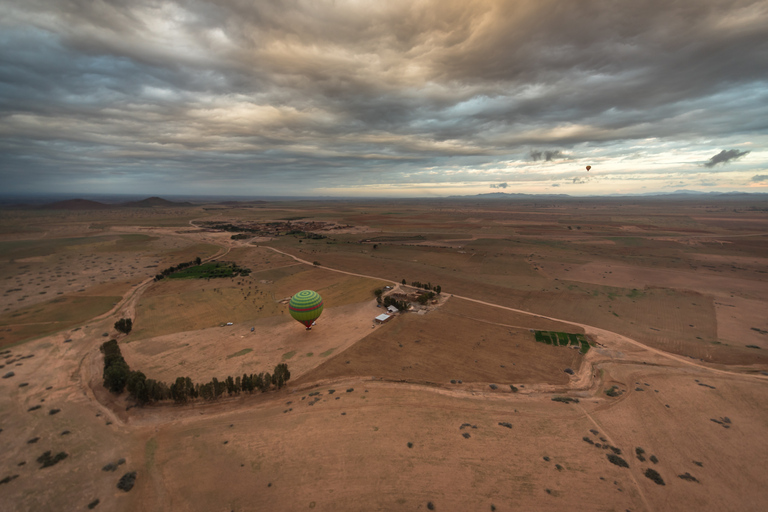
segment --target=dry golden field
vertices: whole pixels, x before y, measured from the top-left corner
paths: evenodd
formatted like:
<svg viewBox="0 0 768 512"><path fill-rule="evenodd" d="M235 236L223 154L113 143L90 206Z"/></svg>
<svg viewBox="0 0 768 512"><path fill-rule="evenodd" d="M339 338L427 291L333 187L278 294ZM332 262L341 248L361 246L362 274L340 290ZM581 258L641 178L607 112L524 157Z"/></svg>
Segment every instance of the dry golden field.
<svg viewBox="0 0 768 512"><path fill-rule="evenodd" d="M305 201L97 211L2 210L0 218L0 416L0 511L97 510L251 511L256 510L439 510L762 511L768 501L763 458L768 448L768 314L768 205L758 201L558 200ZM98 346L115 337L129 366L170 385L180 375L196 382L268 371L285 361L293 375L284 389L177 405L170 401L136 408L126 393L114 395L102 387L103 359ZM404 293L401 280L441 285L439 300L376 325L375 290L389 285ZM152 280L163 268L198 257L247 267L251 274L232 278ZM311 332L291 319L284 300L303 288L323 295L325 310ZM232 240L232 233L201 228L202 222L283 223L285 233ZM594 344L587 352L535 342L533 329L585 334ZM298 220L332 222L314 238L287 233ZM136 471L136 483L129 493L116 488L120 476ZM46 452L67 454L56 465L42 468L38 458ZM128 316L135 322L130 335L117 334L112 324ZM621 457L628 467L612 464L608 455ZM645 473L656 470L658 484Z"/></svg>

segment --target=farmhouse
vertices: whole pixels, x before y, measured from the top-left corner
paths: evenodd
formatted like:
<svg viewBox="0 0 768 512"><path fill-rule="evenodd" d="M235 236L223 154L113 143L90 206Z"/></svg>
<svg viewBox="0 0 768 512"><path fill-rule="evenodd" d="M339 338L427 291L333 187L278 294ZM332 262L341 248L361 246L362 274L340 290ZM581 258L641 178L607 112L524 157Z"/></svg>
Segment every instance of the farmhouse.
<svg viewBox="0 0 768 512"><path fill-rule="evenodd" d="M375 317L375 321L380 324L384 323L390 319L392 315L385 314L383 313Z"/></svg>
<svg viewBox="0 0 768 512"><path fill-rule="evenodd" d="M391 305L387 307L387 310L390 314L394 314L398 312L399 311L395 306Z"/></svg>

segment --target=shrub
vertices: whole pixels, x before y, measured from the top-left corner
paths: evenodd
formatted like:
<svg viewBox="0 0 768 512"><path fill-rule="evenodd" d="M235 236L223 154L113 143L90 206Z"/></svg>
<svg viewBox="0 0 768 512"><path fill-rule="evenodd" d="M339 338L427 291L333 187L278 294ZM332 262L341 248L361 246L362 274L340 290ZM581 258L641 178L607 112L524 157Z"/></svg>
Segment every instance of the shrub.
<svg viewBox="0 0 768 512"><path fill-rule="evenodd" d="M612 453L611 454L607 454L608 461L617 466L622 467L629 468L629 466L627 462L622 458Z"/></svg>
<svg viewBox="0 0 768 512"><path fill-rule="evenodd" d="M644 474L647 478L648 478L655 482L658 485L666 485L658 472L651 468L647 468Z"/></svg>
<svg viewBox="0 0 768 512"><path fill-rule="evenodd" d="M687 481L697 482L698 484L699 480L687 472L681 475L677 475L679 476L677 477Z"/></svg>
<svg viewBox="0 0 768 512"><path fill-rule="evenodd" d="M117 488L122 490L126 492L130 491L134 486L137 475L136 471L130 472L122 476L117 485Z"/></svg>
<svg viewBox="0 0 768 512"><path fill-rule="evenodd" d="M100 499L96 499L87 505L88 509L93 509L100 503Z"/></svg>
<svg viewBox="0 0 768 512"><path fill-rule="evenodd" d="M58 462L67 458L68 454L64 452L60 452L52 457L51 455L51 451L45 451L41 456L37 458L37 462L42 464L41 469L52 466L58 463Z"/></svg>
<svg viewBox="0 0 768 512"><path fill-rule="evenodd" d="M564 403L568 404L569 403L579 403L579 399L575 398L567 397L556 396L551 399L552 401Z"/></svg>
<svg viewBox="0 0 768 512"><path fill-rule="evenodd" d="M616 397L620 395L620 392L618 391L618 387L615 385L605 391L605 395L612 397Z"/></svg>
<svg viewBox="0 0 768 512"><path fill-rule="evenodd" d="M658 463L658 459L655 455L651 455L650 460L652 463L656 464Z"/></svg>
<svg viewBox="0 0 768 512"><path fill-rule="evenodd" d="M413 447L413 443L412 442L408 442L407 445L408 448L412 448Z"/></svg>

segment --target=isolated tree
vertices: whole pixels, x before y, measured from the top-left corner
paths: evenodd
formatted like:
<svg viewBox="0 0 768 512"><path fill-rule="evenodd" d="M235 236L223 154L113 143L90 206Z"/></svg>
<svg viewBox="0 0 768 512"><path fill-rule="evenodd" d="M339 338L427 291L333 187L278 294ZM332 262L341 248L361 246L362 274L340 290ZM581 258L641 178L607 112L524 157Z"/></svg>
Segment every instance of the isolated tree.
<svg viewBox="0 0 768 512"><path fill-rule="evenodd" d="M132 330L132 319L128 318L122 318L115 322L114 327L117 331L127 334Z"/></svg>
<svg viewBox="0 0 768 512"><path fill-rule="evenodd" d="M434 289L437 294L439 295L441 292L441 286L439 285L437 285Z"/></svg>
<svg viewBox="0 0 768 512"><path fill-rule="evenodd" d="M200 256L196 257L195 262L196 265L201 265L202 261L200 257L198 257Z"/></svg>

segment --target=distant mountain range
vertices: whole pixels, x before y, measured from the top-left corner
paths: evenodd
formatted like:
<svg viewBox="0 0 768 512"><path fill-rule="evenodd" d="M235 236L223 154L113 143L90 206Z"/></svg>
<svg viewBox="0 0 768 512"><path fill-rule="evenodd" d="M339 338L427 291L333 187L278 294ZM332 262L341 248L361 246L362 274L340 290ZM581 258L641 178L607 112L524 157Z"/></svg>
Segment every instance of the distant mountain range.
<svg viewBox="0 0 768 512"><path fill-rule="evenodd" d="M688 198L693 199L697 198L708 199L726 199L745 198L768 199L768 193L754 193L731 191L733 192L704 192L680 189L670 192L655 192L639 194L616 194L585 196L573 196L566 194L537 194L511 193L499 192L460 196L450 196L449 199L505 199L509 200L520 199L590 199L613 198L652 198L656 197L668 199L671 198Z"/></svg>
<svg viewBox="0 0 768 512"><path fill-rule="evenodd" d="M188 196L183 198L193 201L172 201L155 196L140 200L116 202L103 202L87 199L70 199L51 202L46 202L44 198L0 198L0 209L26 209L91 211L136 208L181 208L206 205L226 208L249 207L275 201L351 201L366 202L389 201L426 201L430 202L449 200L528 201L616 200L621 199L652 200L656 198L664 200L768 200L768 193L728 192L705 192L680 189L669 192L656 192L640 194L619 194L584 196L574 196L566 194L534 194L497 192L459 196L419 198L403 198L319 197L315 198L297 197L263 197L252 200L241 197L239 201L224 197L218 199L214 197L196 197Z"/></svg>

